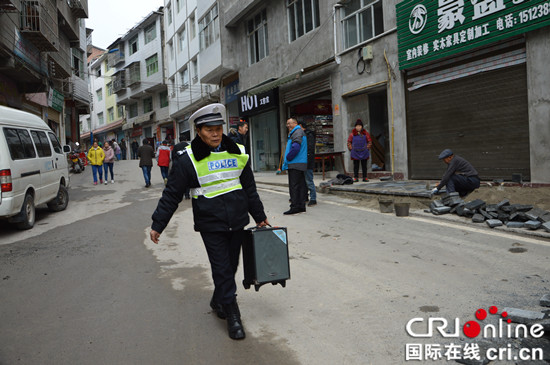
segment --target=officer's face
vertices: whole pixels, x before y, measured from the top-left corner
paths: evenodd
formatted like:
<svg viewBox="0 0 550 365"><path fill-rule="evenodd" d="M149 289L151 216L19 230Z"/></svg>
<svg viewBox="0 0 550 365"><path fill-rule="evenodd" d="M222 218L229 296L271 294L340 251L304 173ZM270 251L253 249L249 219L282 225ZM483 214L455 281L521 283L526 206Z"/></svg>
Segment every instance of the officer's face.
<svg viewBox="0 0 550 365"><path fill-rule="evenodd" d="M218 147L222 141L223 129L223 125L217 125L213 126L204 126L196 131L197 132L202 141L206 143L209 147L214 148Z"/></svg>

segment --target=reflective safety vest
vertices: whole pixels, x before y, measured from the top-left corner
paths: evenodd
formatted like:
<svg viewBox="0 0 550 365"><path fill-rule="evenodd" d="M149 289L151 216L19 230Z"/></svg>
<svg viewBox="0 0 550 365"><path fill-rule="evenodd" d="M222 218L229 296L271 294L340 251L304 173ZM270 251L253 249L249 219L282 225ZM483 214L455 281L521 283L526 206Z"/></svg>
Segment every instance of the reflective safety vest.
<svg viewBox="0 0 550 365"><path fill-rule="evenodd" d="M220 152L211 152L209 156L199 161L195 159L190 145L185 148L195 169L200 187L191 189L191 194L195 200L200 196L204 196L207 198L212 198L233 191L243 189L240 180L240 176L248 161L249 157L245 152L244 146L238 145L242 153L239 155L231 154L226 151Z"/></svg>

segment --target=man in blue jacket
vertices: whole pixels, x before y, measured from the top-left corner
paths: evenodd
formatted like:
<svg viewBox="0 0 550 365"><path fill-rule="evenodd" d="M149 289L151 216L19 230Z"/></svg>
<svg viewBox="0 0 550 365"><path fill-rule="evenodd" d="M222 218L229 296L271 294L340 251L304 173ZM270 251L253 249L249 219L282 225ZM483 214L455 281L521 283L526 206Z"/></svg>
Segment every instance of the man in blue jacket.
<svg viewBox="0 0 550 365"><path fill-rule="evenodd" d="M288 170L290 200L291 200L290 210L283 213L289 215L306 212L305 204L307 191L305 179L305 172L307 169L307 139L303 130L298 124L296 118L289 118L286 124L289 131L283 167L283 170Z"/></svg>

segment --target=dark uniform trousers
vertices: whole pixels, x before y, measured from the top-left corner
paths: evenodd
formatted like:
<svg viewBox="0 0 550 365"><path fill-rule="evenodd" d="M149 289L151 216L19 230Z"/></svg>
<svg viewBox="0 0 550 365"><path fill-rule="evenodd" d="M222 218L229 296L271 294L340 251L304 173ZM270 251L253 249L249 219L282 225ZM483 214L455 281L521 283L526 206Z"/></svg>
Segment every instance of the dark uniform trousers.
<svg viewBox="0 0 550 365"><path fill-rule="evenodd" d="M296 209L305 209L305 203L307 196L307 188L304 171L295 169L288 169L289 181L289 191L291 203L290 207Z"/></svg>
<svg viewBox="0 0 550 365"><path fill-rule="evenodd" d="M240 252L244 236L244 230L235 230L237 231L217 232L200 232L210 261L213 279L215 287L213 299L219 304L228 304L234 301L237 287L236 288L235 276L239 263Z"/></svg>

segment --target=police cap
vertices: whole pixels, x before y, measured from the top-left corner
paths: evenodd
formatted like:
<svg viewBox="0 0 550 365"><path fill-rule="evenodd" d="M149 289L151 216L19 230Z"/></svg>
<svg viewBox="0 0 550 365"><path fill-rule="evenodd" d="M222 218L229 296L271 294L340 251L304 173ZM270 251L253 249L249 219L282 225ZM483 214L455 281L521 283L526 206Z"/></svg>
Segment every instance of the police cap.
<svg viewBox="0 0 550 365"><path fill-rule="evenodd" d="M208 126L221 125L225 124L226 110L224 105L219 103L214 103L201 108L191 115L189 122L194 123L196 127Z"/></svg>
<svg viewBox="0 0 550 365"><path fill-rule="evenodd" d="M451 149L444 149L440 154L438 158L441 160L442 159L444 159L452 155L453 155L453 153Z"/></svg>

